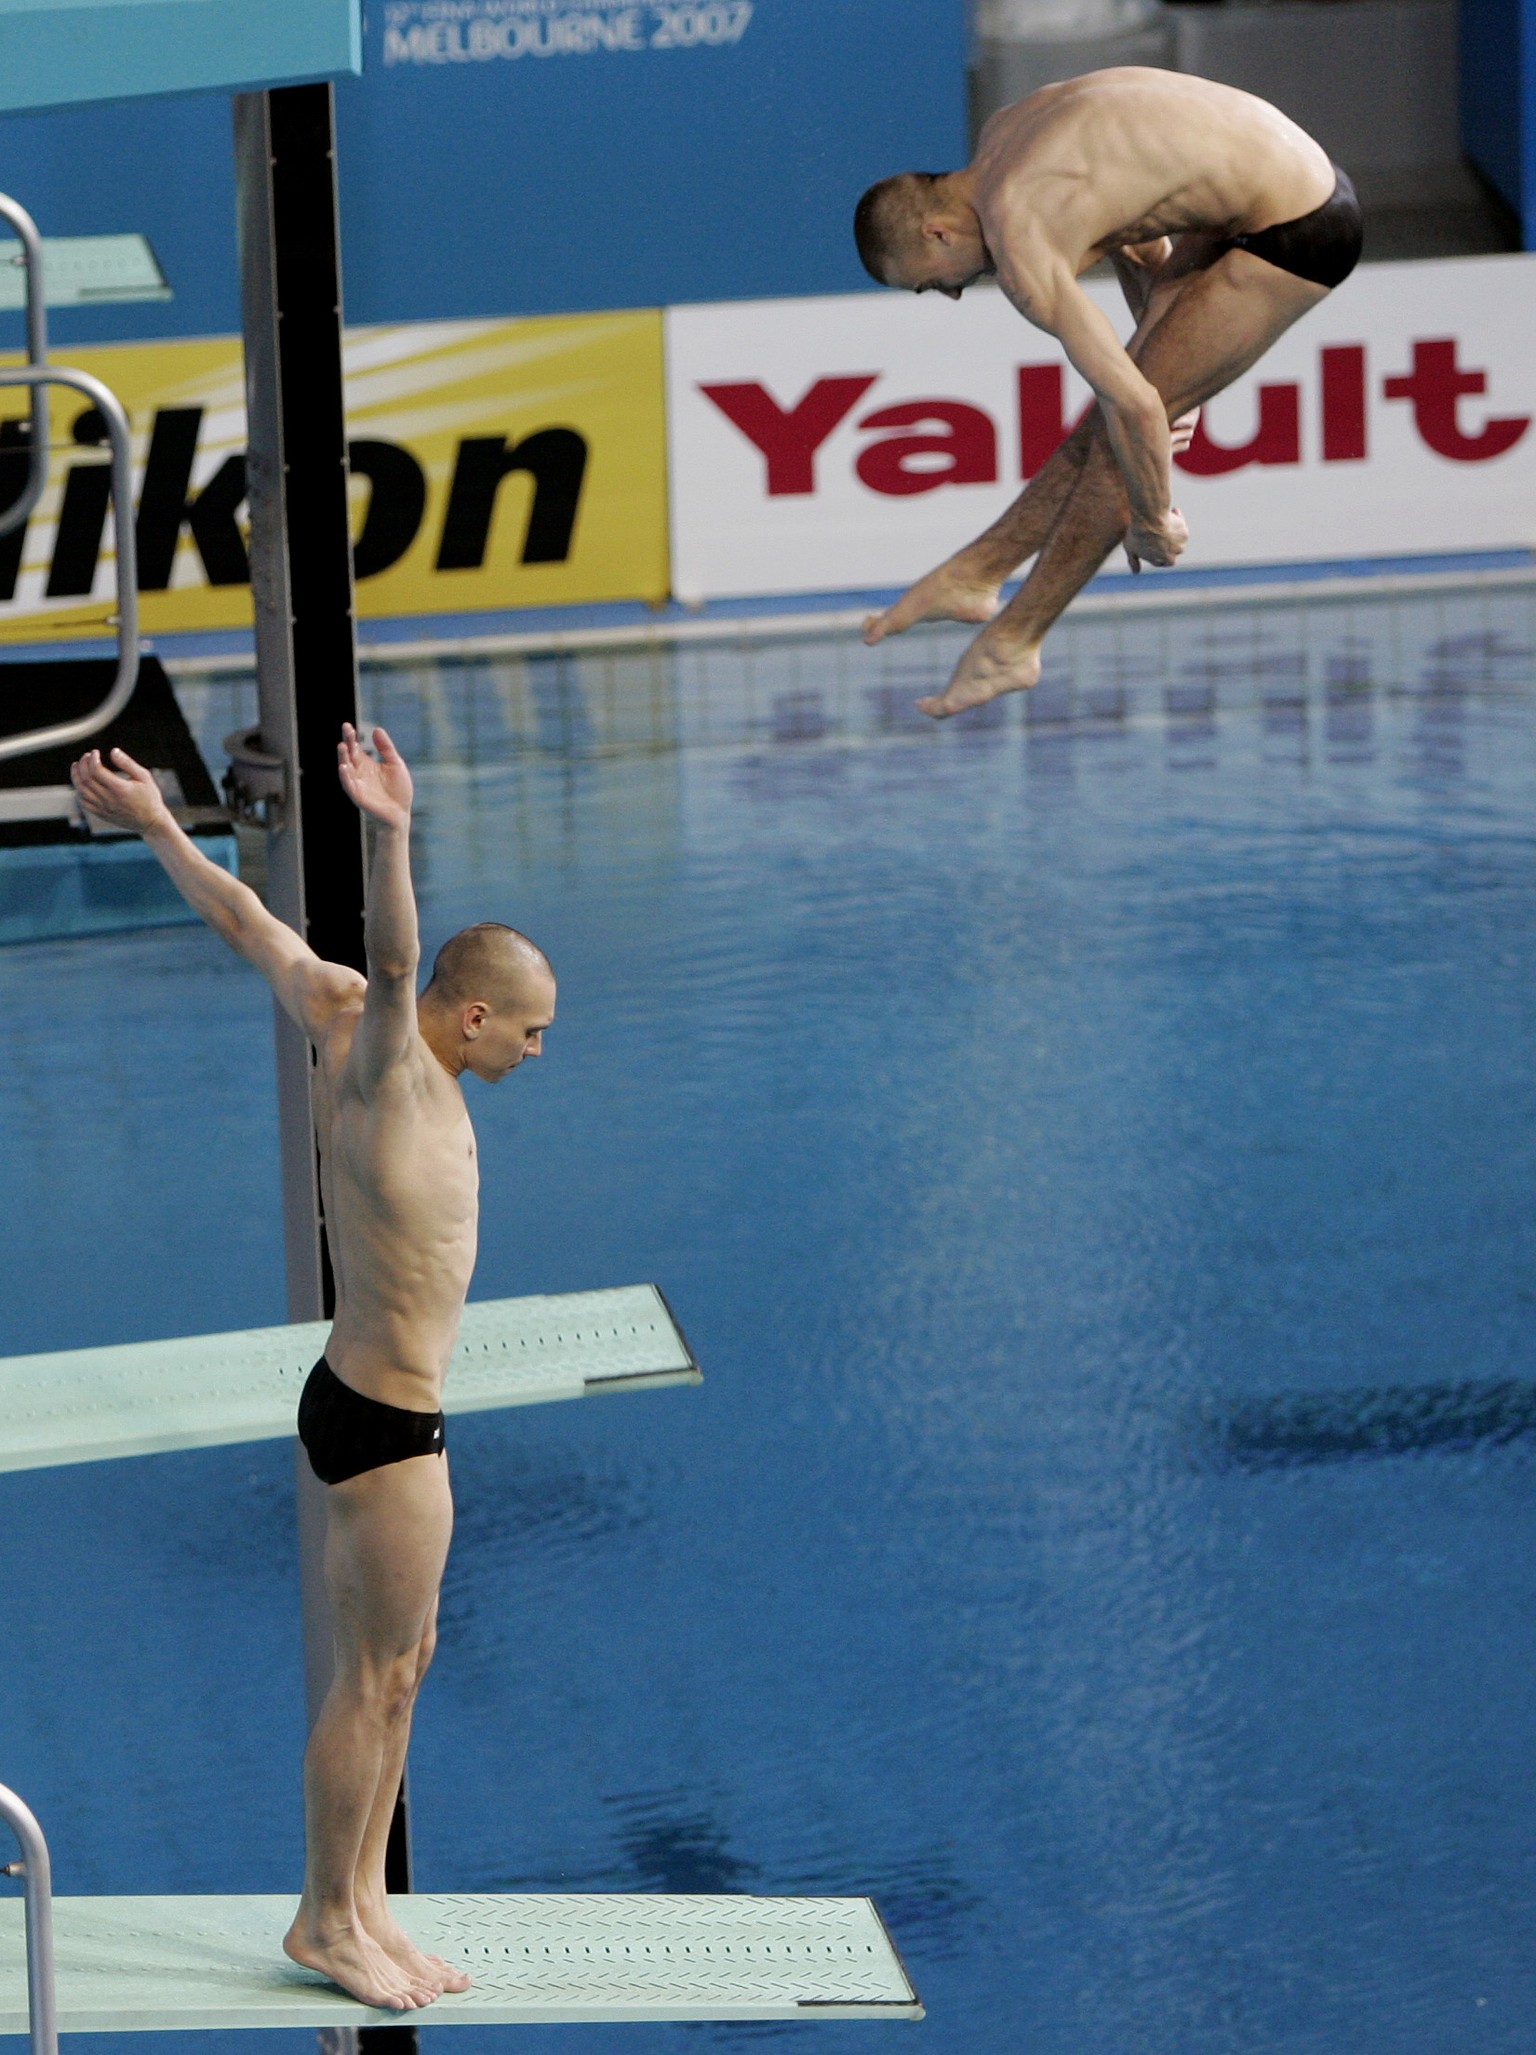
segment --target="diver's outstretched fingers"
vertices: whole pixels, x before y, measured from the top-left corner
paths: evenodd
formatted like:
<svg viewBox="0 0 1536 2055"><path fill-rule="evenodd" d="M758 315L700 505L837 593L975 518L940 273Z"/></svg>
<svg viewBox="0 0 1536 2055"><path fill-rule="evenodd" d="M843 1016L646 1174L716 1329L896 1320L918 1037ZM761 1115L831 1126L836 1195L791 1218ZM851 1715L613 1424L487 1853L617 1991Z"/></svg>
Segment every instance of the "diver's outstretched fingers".
<svg viewBox="0 0 1536 2055"><path fill-rule="evenodd" d="M1172 454L1178 455L1189 448L1197 431L1202 410L1196 406L1171 421L1170 428Z"/></svg>

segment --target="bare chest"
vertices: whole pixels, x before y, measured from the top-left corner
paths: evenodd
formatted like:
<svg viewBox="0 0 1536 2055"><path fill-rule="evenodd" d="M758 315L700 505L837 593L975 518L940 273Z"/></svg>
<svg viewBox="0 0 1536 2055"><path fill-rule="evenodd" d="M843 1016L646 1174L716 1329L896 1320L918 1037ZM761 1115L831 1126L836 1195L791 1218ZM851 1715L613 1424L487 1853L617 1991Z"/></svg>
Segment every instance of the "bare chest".
<svg viewBox="0 0 1536 2055"><path fill-rule="evenodd" d="M451 1079L429 1080L424 1087L385 1089L369 1100L334 1084L319 1095L316 1109L322 1156L342 1211L359 1224L382 1230L422 1248L466 1240L473 1245L478 1214L479 1168L476 1138L458 1086Z"/></svg>

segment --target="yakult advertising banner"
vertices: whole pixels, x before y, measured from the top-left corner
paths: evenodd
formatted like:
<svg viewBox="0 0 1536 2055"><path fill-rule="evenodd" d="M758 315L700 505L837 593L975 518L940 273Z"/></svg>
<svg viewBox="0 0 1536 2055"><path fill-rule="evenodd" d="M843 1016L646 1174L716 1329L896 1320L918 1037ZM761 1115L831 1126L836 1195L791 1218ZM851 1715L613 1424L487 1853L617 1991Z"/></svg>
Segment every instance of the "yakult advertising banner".
<svg viewBox="0 0 1536 2055"><path fill-rule="evenodd" d="M674 592L685 599L889 587L907 583L991 523L1056 447L1091 397L1052 339L1024 322L997 290L984 286L955 301L900 293L673 308L666 316ZM1174 496L1192 530L1184 567L1349 559L1536 545L1536 257L1514 256L1364 266L1205 412L1194 445L1176 461ZM1096 283L1086 288L1125 336L1132 324L1116 288Z"/></svg>

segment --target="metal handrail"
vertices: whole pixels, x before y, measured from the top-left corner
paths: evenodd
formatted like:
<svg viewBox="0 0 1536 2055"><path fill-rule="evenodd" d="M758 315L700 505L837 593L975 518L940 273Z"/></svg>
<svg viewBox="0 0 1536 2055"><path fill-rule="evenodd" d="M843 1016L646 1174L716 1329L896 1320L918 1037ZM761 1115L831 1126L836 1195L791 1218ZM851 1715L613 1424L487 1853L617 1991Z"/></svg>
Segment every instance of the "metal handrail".
<svg viewBox="0 0 1536 2055"><path fill-rule="evenodd" d="M46 366L0 370L0 386L59 384L73 388L91 399L106 423L111 447L111 492L115 533L115 577L118 668L111 691L92 713L47 727L0 738L0 760L79 742L107 726L126 707L136 685L140 656L136 540L132 494L132 457L129 424L125 410L115 394L92 375L76 369Z"/></svg>
<svg viewBox="0 0 1536 2055"><path fill-rule="evenodd" d="M16 229L21 245L26 277L27 364L35 370L47 364L47 325L41 237L29 212L13 199L0 192L0 215ZM46 485L50 435L49 411L46 384L33 385L30 427L30 462L27 484L20 498L0 515L0 537L26 523Z"/></svg>
<svg viewBox="0 0 1536 2055"><path fill-rule="evenodd" d="M22 1860L4 1866L5 1873L20 1877L24 1883L28 1996L31 2055L58 2055L56 1984L53 1938L51 1865L46 1841L35 1815L15 1793L0 1784L0 1816L11 1828L22 1851Z"/></svg>

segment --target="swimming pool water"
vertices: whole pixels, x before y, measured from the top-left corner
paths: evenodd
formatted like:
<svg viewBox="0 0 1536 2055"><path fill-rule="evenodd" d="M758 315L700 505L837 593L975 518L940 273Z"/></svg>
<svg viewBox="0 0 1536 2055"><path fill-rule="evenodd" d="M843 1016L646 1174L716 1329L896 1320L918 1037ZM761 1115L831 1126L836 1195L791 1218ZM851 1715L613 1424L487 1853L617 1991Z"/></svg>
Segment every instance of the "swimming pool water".
<svg viewBox="0 0 1536 2055"><path fill-rule="evenodd" d="M944 630L872 654L842 642L449 665L373 674L366 693L418 770L422 915L428 946L474 917L510 918L546 944L562 982L545 1060L474 1098L486 1208L477 1297L655 1279L669 1292L707 1373L704 1387L462 1419L452 1433L460 1523L412 1763L421 1887L871 1891L887 1914L931 2011L925 2025L455 2030L448 2050L663 2051L789 2035L829 2055L888 2036L949 2055L1441 2055L1526 2049L1536 1993L1533 1898L1536 1006L1529 970L1536 885L1533 605L1513 595L1079 624L1061 634L1041 690L936 732L909 711L958 647ZM0 1772L42 1815L64 1891L286 1890L297 1880L301 1703L289 1450L274 1445L0 1478ZM15 1352L282 1318L268 1005L261 984L200 931L165 931L0 954L0 1200L6 1219L0 1347ZM189 681L182 697L206 741L238 725L245 687Z"/></svg>

